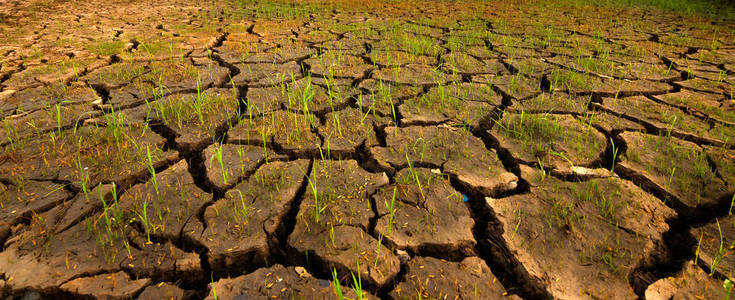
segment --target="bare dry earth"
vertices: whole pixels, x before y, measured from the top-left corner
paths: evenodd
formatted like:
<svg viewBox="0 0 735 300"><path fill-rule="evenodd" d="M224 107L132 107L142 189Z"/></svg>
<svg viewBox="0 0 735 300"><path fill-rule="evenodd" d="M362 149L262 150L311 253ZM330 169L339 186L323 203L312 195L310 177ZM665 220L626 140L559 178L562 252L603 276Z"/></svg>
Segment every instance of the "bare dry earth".
<svg viewBox="0 0 735 300"><path fill-rule="evenodd" d="M734 279L735 218L731 217L735 181L735 25L656 12L564 9L494 3L336 3L328 4L236 3L0 1L0 195L0 296L14 298L198 299L303 298L334 299L340 292L346 298L420 299L660 299L723 298L733 290L722 282ZM454 20L441 17L447 10L458 11Z"/></svg>

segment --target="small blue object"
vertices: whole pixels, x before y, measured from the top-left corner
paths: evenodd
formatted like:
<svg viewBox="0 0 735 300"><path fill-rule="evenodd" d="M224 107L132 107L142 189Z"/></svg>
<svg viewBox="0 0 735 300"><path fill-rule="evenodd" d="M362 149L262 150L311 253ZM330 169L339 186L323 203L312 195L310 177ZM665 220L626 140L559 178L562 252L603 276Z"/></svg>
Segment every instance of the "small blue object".
<svg viewBox="0 0 735 300"><path fill-rule="evenodd" d="M469 201L468 197L464 194L462 194L463 198L464 203L465 202L468 202Z"/></svg>

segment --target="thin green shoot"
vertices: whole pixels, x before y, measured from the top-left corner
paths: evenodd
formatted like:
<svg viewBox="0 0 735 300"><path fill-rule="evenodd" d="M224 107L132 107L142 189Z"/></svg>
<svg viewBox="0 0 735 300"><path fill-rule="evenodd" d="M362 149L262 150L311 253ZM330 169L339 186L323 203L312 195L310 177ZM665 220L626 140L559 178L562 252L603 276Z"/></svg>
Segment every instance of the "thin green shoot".
<svg viewBox="0 0 735 300"><path fill-rule="evenodd" d="M358 300L361 300L365 298L365 296L363 292L360 273L360 269L359 258L357 264L357 272L358 276L356 277L354 273L351 272L351 275L353 283L353 289L356 295Z"/></svg>
<svg viewBox="0 0 735 300"><path fill-rule="evenodd" d="M152 182L157 195L160 195L156 176L156 171L153 165L152 158L149 146L146 146L146 154L148 163L148 167L147 165L148 170L151 175L151 180Z"/></svg>
<svg viewBox="0 0 735 300"><path fill-rule="evenodd" d="M383 201L387 209L388 207L389 213L388 222L387 226L386 235L390 235L391 233L392 226L394 217L396 210L394 207L395 205L395 201L397 193L397 188L398 187L394 186L392 197L392 198L389 206L387 202L388 201Z"/></svg>
<svg viewBox="0 0 735 300"><path fill-rule="evenodd" d="M406 154L406 159L408 164L409 170L409 176L413 176L418 187L422 200L422 201L425 200L425 195L424 195L420 180L419 181L418 173L414 170L411 162L408 156L408 154Z"/></svg>
<svg viewBox="0 0 735 300"><path fill-rule="evenodd" d="M724 249L724 239L721 228L719 222L720 221L716 219L716 221L719 237L720 242L718 251L715 256L710 266L710 276L714 275L714 273L715 273L719 263L725 253L726 249Z"/></svg>
<svg viewBox="0 0 735 300"><path fill-rule="evenodd" d="M377 251L376 252L376 256L374 264L374 268L377 268L378 263L380 256L380 252L382 244L383 235L382 232L379 236L378 243Z"/></svg>
<svg viewBox="0 0 735 300"><path fill-rule="evenodd" d="M339 281L336 269L333 268L332 273L333 280L332 281L333 288L337 297L337 299L341 299L340 300L344 299L343 293L341 289L341 285Z"/></svg>
<svg viewBox="0 0 735 300"><path fill-rule="evenodd" d="M610 171L614 171L615 164L616 162L619 149L616 146L612 138L610 138L611 145L612 149L612 159Z"/></svg>

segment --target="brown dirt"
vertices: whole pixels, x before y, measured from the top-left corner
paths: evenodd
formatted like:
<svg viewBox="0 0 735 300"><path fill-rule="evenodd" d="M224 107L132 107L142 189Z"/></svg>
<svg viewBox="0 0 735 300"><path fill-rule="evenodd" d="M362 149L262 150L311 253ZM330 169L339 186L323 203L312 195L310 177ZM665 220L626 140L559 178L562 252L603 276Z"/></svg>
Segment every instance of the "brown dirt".
<svg viewBox="0 0 735 300"><path fill-rule="evenodd" d="M735 190L735 29L731 20L644 8L599 6L565 1L395 1L335 0L209 1L0 1L0 277L0 299L151 299L336 298L340 290L345 298L416 299L472 298L483 299L655 299L724 298L733 291L722 283L735 280L731 245L735 239L731 213Z"/></svg>

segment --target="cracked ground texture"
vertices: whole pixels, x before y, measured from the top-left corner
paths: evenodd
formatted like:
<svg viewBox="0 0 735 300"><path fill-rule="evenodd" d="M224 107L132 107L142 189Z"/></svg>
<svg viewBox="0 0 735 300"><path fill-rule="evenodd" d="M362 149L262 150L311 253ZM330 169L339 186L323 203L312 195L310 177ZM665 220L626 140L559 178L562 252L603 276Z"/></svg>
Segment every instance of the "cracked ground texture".
<svg viewBox="0 0 735 300"><path fill-rule="evenodd" d="M7 299L261 299L336 299L718 299L729 297L735 277L735 218L731 215L735 198L735 22L653 9L584 6L544 1L513 4L497 1L412 2L408 1L215 1L0 1L0 298Z"/></svg>

